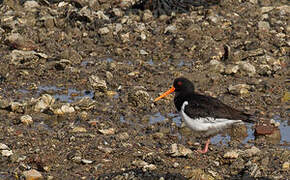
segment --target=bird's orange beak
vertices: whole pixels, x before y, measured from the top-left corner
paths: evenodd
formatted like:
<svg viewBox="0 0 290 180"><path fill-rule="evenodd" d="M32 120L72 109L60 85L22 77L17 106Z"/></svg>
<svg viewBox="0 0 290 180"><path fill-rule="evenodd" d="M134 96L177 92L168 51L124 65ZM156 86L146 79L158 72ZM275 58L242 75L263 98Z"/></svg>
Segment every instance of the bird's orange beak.
<svg viewBox="0 0 290 180"><path fill-rule="evenodd" d="M170 94L176 90L174 89L176 88L172 87L170 89L155 99L154 102L155 102Z"/></svg>

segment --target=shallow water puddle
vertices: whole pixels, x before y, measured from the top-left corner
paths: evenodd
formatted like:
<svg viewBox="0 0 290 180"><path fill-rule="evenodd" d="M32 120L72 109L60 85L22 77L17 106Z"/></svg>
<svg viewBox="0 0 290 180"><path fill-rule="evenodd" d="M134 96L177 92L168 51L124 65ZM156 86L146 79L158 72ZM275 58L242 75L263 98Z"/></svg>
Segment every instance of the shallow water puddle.
<svg viewBox="0 0 290 180"><path fill-rule="evenodd" d="M275 116L274 119L275 121L280 123L279 129L280 129L281 138L280 141L280 145L285 148L290 149L289 142L290 144L290 127L287 122L288 121L284 120L279 116ZM150 116L149 121L150 124L152 124L164 121L168 119L172 120L178 127L180 127L182 123L181 118L178 114L173 113L169 113L165 116L159 112ZM219 134L211 138L211 143L214 144L228 144L231 140L231 136L227 134L225 135ZM247 128L247 136L242 139L242 144L246 144L255 139L253 124L245 123L245 124Z"/></svg>
<svg viewBox="0 0 290 180"><path fill-rule="evenodd" d="M50 94L56 99L63 102L68 102L70 103L75 101L84 97L88 97L92 99L94 97L94 93L93 91L83 90L79 91L79 90L73 88L69 88L67 89L59 87L53 86L38 86L38 87L35 94L36 94L37 97L41 96L41 94L46 93ZM24 89L20 89L19 92L26 94L30 92L29 90Z"/></svg>
<svg viewBox="0 0 290 180"><path fill-rule="evenodd" d="M85 60L81 62L81 66L84 67L91 65L94 65L95 62L91 60ZM108 57L106 58L102 58L98 59L98 60L109 63L113 62L115 60L112 58Z"/></svg>
<svg viewBox="0 0 290 180"><path fill-rule="evenodd" d="M66 93L63 92L61 92L66 90L65 88L61 88L53 86L39 86L37 92L38 97L41 94L45 91L51 91L54 93L53 96L55 98L60 101L67 102L71 103L72 102L78 99L85 97L93 98L94 96L94 92L86 90L82 90L80 91L73 88L69 88Z"/></svg>

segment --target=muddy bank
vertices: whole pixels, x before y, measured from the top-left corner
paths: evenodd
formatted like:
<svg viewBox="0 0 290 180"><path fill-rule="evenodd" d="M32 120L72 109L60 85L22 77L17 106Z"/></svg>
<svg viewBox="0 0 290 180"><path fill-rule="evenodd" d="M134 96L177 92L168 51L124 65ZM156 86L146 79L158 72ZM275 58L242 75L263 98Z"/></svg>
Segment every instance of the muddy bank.
<svg viewBox="0 0 290 180"><path fill-rule="evenodd" d="M7 0L0 4L0 32L1 36L0 65L0 177L4 179L28 178L34 175L46 179L69 179L73 178L92 179L235 179L245 178L268 179L284 179L289 177L289 75L288 69L289 65L289 6L286 1L232 1L228 0L208 6L191 6L185 13L177 12L157 16L152 9L137 9L134 5L141 1L130 1L126 4L115 1L24 1L20 3ZM216 97L234 107L256 115L260 122L252 126L237 127L217 137L208 154L202 155L193 151L203 147L202 139L184 127L173 105L173 96L153 104L153 99L170 87L173 80L179 76L184 76L193 81L198 92Z"/></svg>

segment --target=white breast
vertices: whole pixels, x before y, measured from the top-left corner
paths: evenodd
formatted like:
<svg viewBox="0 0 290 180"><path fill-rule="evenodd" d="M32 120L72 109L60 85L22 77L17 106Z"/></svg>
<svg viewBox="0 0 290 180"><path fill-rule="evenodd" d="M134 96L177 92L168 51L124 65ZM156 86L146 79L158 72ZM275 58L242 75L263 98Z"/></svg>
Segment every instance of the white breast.
<svg viewBox="0 0 290 180"><path fill-rule="evenodd" d="M202 117L193 119L188 116L184 111L186 105L188 105L188 103L189 102L185 101L182 106L180 113L187 126L193 130L193 131L197 131L204 132L204 135L208 136L211 135L215 134L232 125L238 123L242 123L242 121L240 120L233 120L221 118L206 117Z"/></svg>

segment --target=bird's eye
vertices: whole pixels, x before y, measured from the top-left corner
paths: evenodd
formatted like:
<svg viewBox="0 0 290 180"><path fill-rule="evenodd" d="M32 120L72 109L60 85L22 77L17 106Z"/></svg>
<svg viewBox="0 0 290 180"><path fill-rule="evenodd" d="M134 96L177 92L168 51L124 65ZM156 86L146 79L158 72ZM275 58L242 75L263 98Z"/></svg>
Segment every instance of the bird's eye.
<svg viewBox="0 0 290 180"><path fill-rule="evenodd" d="M179 81L176 83L180 86L183 84L181 83L183 82Z"/></svg>

